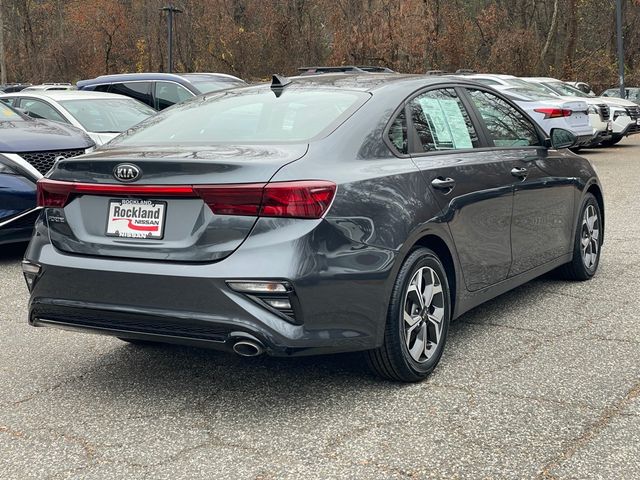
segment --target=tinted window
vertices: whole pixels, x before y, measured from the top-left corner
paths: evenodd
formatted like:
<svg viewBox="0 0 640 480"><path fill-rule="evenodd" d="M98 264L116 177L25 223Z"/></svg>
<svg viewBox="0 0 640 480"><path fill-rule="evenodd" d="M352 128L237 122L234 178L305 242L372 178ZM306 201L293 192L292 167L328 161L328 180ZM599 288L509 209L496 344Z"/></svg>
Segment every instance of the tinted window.
<svg viewBox="0 0 640 480"><path fill-rule="evenodd" d="M96 85L93 89L94 91L105 92L109 92L111 88L111 84L107 84L103 85Z"/></svg>
<svg viewBox="0 0 640 480"><path fill-rule="evenodd" d="M154 109L133 99L127 98L109 98L101 99L64 100L59 102L87 131L101 133L121 133L156 113Z"/></svg>
<svg viewBox="0 0 640 480"><path fill-rule="evenodd" d="M152 82L127 82L125 83L115 83L111 85L110 92L125 95L138 100L152 107L154 106L151 90Z"/></svg>
<svg viewBox="0 0 640 480"><path fill-rule="evenodd" d="M399 114L398 114L389 128L388 135L389 140L399 153L406 154L408 153L407 126L405 109L403 108Z"/></svg>
<svg viewBox="0 0 640 480"><path fill-rule="evenodd" d="M200 145L214 142L229 143L301 142L307 141L347 117L371 96L363 92L326 89L310 90L287 89L278 97L269 89L260 88L240 93L228 93L213 97L187 102L172 108L170 113L162 113L121 137L111 144L136 145L158 145L189 144Z"/></svg>
<svg viewBox="0 0 640 480"><path fill-rule="evenodd" d="M60 122L67 123L66 119L51 106L43 101L23 98L20 102L20 107L30 116L34 118L51 120Z"/></svg>
<svg viewBox="0 0 640 480"><path fill-rule="evenodd" d="M504 100L490 93L477 90L469 90L472 100L479 111L483 119L495 146L500 147L541 145L536 129L530 120L529 120L514 107Z"/></svg>
<svg viewBox="0 0 640 480"><path fill-rule="evenodd" d="M466 110L453 89L441 89L427 92L413 99L408 106L411 117L411 129L415 140L412 144L411 151L416 152L472 148L478 146L478 137Z"/></svg>
<svg viewBox="0 0 640 480"><path fill-rule="evenodd" d="M194 95L185 88L177 83L171 82L157 81L155 87L156 109L161 110L177 103L193 98Z"/></svg>

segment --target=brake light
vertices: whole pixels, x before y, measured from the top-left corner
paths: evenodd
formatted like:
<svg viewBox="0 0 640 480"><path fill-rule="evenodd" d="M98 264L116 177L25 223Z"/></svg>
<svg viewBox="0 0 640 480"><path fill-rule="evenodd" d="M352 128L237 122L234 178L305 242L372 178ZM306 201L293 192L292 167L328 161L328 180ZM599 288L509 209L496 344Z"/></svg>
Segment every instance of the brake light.
<svg viewBox="0 0 640 480"><path fill-rule="evenodd" d="M335 183L324 181L298 181L296 182L279 182L267 184L264 191L260 216L273 217L316 218L322 217L329 207L335 194L336 187Z"/></svg>
<svg viewBox="0 0 640 480"><path fill-rule="evenodd" d="M551 108L537 108L533 111L545 114L544 119L557 118L566 117L571 116L573 112L569 109Z"/></svg>
<svg viewBox="0 0 640 480"><path fill-rule="evenodd" d="M201 198L216 215L226 215L302 218L321 218L327 211L335 195L336 184L326 181L302 181L247 184L215 185L123 185L82 183L59 181L42 178L37 183L37 204L41 207L63 208L69 201L72 196L84 194L110 196L171 197Z"/></svg>

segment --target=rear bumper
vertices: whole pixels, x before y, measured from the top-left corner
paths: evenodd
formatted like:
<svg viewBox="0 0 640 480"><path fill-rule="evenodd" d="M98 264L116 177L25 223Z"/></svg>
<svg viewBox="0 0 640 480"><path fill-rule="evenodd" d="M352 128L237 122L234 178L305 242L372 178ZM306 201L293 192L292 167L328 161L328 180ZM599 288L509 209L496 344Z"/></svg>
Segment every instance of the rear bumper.
<svg viewBox="0 0 640 480"><path fill-rule="evenodd" d="M300 220L290 220L288 227L281 220L277 243L264 238L253 241L251 237L234 254L219 262L211 264L189 264L170 262L140 261L72 255L58 251L49 241L43 223L39 221L32 241L25 256L30 261L40 265L42 270L32 289L29 307L29 323L34 326L47 326L84 331L134 339L144 339L229 350L236 341L247 336L257 339L271 355L296 355L343 352L370 349L380 345L386 319L390 274L395 258L395 252L350 242L345 236L342 242L334 242L331 252L321 237L334 238L339 233L325 220L310 231L300 231ZM285 280L293 286L299 305L296 315L296 324L265 308L249 296L230 290L226 280L259 279Z"/></svg>

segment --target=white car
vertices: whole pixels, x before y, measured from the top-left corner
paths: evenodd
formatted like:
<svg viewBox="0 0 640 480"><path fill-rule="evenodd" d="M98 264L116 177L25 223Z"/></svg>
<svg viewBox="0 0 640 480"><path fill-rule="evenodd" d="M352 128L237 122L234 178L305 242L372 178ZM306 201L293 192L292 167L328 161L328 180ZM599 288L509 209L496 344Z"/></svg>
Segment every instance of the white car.
<svg viewBox="0 0 640 480"><path fill-rule="evenodd" d="M493 88L503 93L529 114L542 128L550 136L552 128L560 128L571 131L577 138L576 146L579 147L591 145L593 141L593 134L588 115L588 106L586 102L576 99L568 101L556 96L542 94L533 89L512 86L494 85Z"/></svg>
<svg viewBox="0 0 640 480"><path fill-rule="evenodd" d="M611 141L613 133L613 123L611 119L611 115L610 106L601 99L590 97L585 94L579 99L585 101L588 105L589 122L592 128L592 141L587 146L593 146ZM547 87L542 84L528 81L511 75L485 74L465 75L465 77L493 87L499 85L534 89L541 94L552 95L568 101L572 101L576 99L576 95L564 95L557 93L554 89Z"/></svg>
<svg viewBox="0 0 640 480"><path fill-rule="evenodd" d="M23 91L0 95L0 101L20 110L31 117L51 120L73 125L86 132L99 147L135 125L157 113L154 109L132 98L122 95L99 92L81 91Z"/></svg>
<svg viewBox="0 0 640 480"><path fill-rule="evenodd" d="M580 98L585 100L589 99L593 99L606 104L610 107L612 123L612 136L610 140L606 141L602 141L602 145L609 146L617 143L626 136L634 134L640 133L640 106L630 101L618 98L598 97L592 97L577 89L559 80L548 77L523 77L523 80L536 84L541 85L561 95L567 95Z"/></svg>

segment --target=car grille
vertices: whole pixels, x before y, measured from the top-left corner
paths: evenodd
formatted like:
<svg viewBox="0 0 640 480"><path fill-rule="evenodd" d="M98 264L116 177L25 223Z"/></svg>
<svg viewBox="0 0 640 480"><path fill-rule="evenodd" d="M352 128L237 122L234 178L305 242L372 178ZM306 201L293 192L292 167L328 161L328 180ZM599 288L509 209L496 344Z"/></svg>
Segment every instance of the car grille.
<svg viewBox="0 0 640 480"><path fill-rule="evenodd" d="M83 154L85 150L83 149L77 149L73 150L62 150L50 151L28 152L18 154L44 176L54 165L58 157L71 158Z"/></svg>
<svg viewBox="0 0 640 480"><path fill-rule="evenodd" d="M604 104L599 104L598 107L600 111L600 115L602 120L608 120L610 117L610 109L608 105Z"/></svg>
<svg viewBox="0 0 640 480"><path fill-rule="evenodd" d="M626 107L626 109L631 119L635 120L639 118L640 118L640 106L635 106L631 107Z"/></svg>

